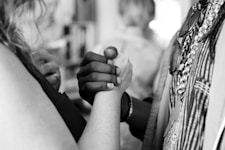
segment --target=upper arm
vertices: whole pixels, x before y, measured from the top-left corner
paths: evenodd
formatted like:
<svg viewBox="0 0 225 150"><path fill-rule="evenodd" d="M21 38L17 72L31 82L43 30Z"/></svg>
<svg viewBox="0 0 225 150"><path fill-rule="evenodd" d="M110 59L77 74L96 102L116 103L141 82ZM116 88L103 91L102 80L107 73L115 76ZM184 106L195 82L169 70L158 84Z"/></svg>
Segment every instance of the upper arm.
<svg viewBox="0 0 225 150"><path fill-rule="evenodd" d="M39 84L29 73L13 53L12 53L6 48L0 45L0 81L1 79L0 89L0 149L16 149L27 150L34 149L51 150L58 150L65 149L67 150L74 149L76 146L71 134L60 116L54 106L45 94L41 88Z"/></svg>

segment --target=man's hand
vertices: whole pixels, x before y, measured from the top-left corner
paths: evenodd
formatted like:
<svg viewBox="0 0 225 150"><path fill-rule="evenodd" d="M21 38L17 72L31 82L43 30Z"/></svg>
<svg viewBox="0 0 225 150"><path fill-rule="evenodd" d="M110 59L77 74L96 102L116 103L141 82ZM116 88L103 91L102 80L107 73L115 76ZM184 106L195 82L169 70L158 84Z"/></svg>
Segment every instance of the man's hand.
<svg viewBox="0 0 225 150"><path fill-rule="evenodd" d="M120 80L118 80L118 76L120 73L120 69L117 67L112 65L112 60L109 59L113 59L117 57L117 52L115 48L113 47L108 47L103 53L107 56L102 56L92 52L88 52L84 57L80 65L80 69L77 75L79 86L79 92L81 97L86 100L91 104L93 103L93 100L96 93L100 91L106 91L110 90L116 85L120 84Z"/></svg>
<svg viewBox="0 0 225 150"><path fill-rule="evenodd" d="M45 51L35 51L31 53L31 55L32 61L35 66L46 78L54 88L58 91L60 86L61 80L60 76L59 65L56 63L51 55Z"/></svg>

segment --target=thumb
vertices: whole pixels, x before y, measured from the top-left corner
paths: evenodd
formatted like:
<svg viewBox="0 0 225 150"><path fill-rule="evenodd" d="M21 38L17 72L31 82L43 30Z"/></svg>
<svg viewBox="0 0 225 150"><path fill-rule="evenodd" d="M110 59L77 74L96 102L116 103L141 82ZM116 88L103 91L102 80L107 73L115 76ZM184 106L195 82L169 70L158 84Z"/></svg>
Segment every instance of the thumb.
<svg viewBox="0 0 225 150"><path fill-rule="evenodd" d="M108 58L106 59L115 59L118 55L118 53L117 48L116 48L112 46L108 47L104 50L104 56Z"/></svg>

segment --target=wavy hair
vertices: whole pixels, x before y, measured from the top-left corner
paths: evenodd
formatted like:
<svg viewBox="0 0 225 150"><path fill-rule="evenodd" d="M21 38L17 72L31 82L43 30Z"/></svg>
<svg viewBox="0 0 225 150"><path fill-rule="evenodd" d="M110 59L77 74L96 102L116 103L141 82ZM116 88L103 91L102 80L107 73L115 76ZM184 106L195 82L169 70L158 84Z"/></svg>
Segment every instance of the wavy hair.
<svg viewBox="0 0 225 150"><path fill-rule="evenodd" d="M44 11L45 3L41 0L1 0L0 3L0 39L3 44L8 47L15 53L16 53L16 47L20 49L26 56L30 56L29 55L30 48L26 42L25 43L24 37L21 31L17 25L18 20L25 12L32 13L34 14L34 10L37 4L41 6L41 13L38 18L37 21L42 17Z"/></svg>

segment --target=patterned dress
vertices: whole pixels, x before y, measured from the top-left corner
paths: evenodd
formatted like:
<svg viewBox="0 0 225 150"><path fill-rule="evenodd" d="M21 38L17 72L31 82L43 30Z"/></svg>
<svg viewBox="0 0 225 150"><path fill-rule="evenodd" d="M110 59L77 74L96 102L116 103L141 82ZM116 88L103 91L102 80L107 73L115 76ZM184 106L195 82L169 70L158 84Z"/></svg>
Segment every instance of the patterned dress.
<svg viewBox="0 0 225 150"><path fill-rule="evenodd" d="M224 8L224 0L212 0L208 2L194 4L189 12L188 17L177 37L177 47L178 55L175 60L176 67L171 71L172 77L172 82L170 88L169 114L170 113L169 123L164 134L163 150L202 150L203 148L205 125L209 100L209 95L213 72L215 52L215 46L220 30L222 22L221 20L220 10Z"/></svg>

